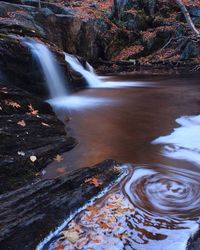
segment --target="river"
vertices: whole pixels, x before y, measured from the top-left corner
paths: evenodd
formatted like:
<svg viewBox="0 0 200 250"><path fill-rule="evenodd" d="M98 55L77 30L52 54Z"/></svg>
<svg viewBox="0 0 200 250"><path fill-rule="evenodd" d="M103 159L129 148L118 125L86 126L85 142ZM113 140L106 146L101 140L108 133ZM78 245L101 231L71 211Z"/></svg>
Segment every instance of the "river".
<svg viewBox="0 0 200 250"><path fill-rule="evenodd" d="M93 205L98 208L91 222L85 219L90 211L85 210L74 219L68 227L68 231L79 225L79 229L88 225L88 230L84 231L85 235L82 239L85 243L81 249L135 249L139 250L186 249L188 240L198 230L200 211L200 177L200 141L199 137L200 127L199 109L200 105L200 86L198 77L184 76L137 76L108 76L103 78L110 83L110 88L103 87L82 90L70 96L67 100L54 104L54 108L61 120L65 121L65 115L70 116L70 121L66 123L66 128L69 134L75 137L79 143L74 149L62 155L63 161L55 161L46 168L43 178L53 178L78 168L93 165L105 159L111 158L120 163L128 163L129 173L128 177L119 184L105 196ZM111 227L110 237L104 227L99 227L99 219L106 223L110 220L109 213L114 214L117 225L112 218ZM64 241L65 249L73 249L73 245L69 245L69 241ZM50 244L50 249L56 248L59 240ZM113 205L120 204L113 212ZM88 240L95 237L97 241ZM122 227L122 231L114 229ZM103 212L104 218L100 217ZM119 213L119 206L122 207Z"/></svg>

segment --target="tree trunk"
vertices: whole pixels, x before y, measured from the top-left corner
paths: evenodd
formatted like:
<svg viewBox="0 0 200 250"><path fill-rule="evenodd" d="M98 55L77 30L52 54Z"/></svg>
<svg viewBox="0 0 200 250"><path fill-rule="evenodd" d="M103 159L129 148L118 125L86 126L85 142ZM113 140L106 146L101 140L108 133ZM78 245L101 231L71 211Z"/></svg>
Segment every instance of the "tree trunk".
<svg viewBox="0 0 200 250"><path fill-rule="evenodd" d="M38 0L38 7L41 8L41 0Z"/></svg>
<svg viewBox="0 0 200 250"><path fill-rule="evenodd" d="M114 0L113 7L113 17L118 20L119 18L119 14L118 5L118 1L116 0Z"/></svg>
<svg viewBox="0 0 200 250"><path fill-rule="evenodd" d="M197 37L200 37L200 33L199 32L195 27L193 22L188 11L182 1L183 0L176 0L177 5L179 6L182 12L185 17L186 20L189 27Z"/></svg>

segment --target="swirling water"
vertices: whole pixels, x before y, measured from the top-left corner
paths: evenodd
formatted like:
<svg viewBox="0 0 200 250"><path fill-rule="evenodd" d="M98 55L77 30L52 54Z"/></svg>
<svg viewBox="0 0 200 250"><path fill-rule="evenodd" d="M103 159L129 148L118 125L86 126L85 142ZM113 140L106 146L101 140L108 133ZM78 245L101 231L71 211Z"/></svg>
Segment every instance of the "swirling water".
<svg viewBox="0 0 200 250"><path fill-rule="evenodd" d="M112 158L120 162L131 162L136 164L130 166L130 174L123 182L116 186L102 199L97 200L92 206L98 209L94 213L87 209L79 214L66 226L65 230L79 230L79 238L75 244L71 244L67 239L61 240L60 234L48 244L47 249L55 249L59 243L65 249L108 249L165 250L184 250L188 248L188 240L199 230L200 204L200 190L199 133L199 98L200 88L198 79L172 79L156 79L138 81L137 88L132 87L107 89L90 89L78 93L79 97L87 96L98 98L104 98L104 105L93 105L86 108L78 106L57 111L61 118L67 113L71 118L71 127L75 129L74 135L79 141L79 145L73 150L63 155L64 160L61 164L66 167L66 172L81 166L92 165L106 158ZM45 179L60 174L55 170L61 166L54 162L47 169ZM123 85L124 79L118 78L119 85ZM112 83L117 80L111 79ZM131 79L126 78L129 83Z"/></svg>

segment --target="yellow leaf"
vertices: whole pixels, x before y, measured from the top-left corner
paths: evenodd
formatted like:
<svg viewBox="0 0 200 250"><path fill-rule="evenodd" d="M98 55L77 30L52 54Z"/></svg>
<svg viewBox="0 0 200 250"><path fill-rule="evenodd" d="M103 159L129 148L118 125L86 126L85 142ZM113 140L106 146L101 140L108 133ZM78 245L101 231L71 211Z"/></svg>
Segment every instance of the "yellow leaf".
<svg viewBox="0 0 200 250"><path fill-rule="evenodd" d="M74 244L79 238L79 234L75 231L70 230L66 230L61 232L63 234L64 238L68 240L69 241Z"/></svg>

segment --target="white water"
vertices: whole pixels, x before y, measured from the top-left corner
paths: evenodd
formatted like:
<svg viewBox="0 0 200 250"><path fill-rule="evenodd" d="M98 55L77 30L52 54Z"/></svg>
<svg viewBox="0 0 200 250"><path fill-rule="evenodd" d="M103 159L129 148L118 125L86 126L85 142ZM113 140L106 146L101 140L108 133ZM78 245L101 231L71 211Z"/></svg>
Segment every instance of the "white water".
<svg viewBox="0 0 200 250"><path fill-rule="evenodd" d="M73 69L78 72L84 77L88 84L90 88L113 88L132 87L144 87L142 86L148 87L152 87L152 84L148 84L144 82L130 82L126 81L122 82L112 81L106 81L106 77L104 82L102 79L101 81L102 77L99 77L95 72L92 66L87 62L86 63L86 68L88 69L85 69L75 56L65 53L65 60L71 67Z"/></svg>
<svg viewBox="0 0 200 250"><path fill-rule="evenodd" d="M49 91L51 98L61 97L62 96L66 96L67 94L66 83L63 75L54 56L50 50L44 45L35 41L35 40L31 39L27 39L23 42L30 48L33 55L37 60L39 64L40 64L43 71L47 87Z"/></svg>
<svg viewBox="0 0 200 250"><path fill-rule="evenodd" d="M196 115L198 116L183 116L177 119L176 122L182 127L175 128L173 132L170 135L162 136L156 139L151 143L155 144L164 144L163 155L176 159L184 160L195 163L198 166L200 166L200 125L200 115Z"/></svg>
<svg viewBox="0 0 200 250"><path fill-rule="evenodd" d="M98 87L98 85L102 85L102 83L98 78L96 74L95 74L93 69L92 66L87 63L87 66L88 70L85 69L78 60L75 56L65 53L64 52L65 56L65 61L70 64L71 68L78 72L84 77L88 84L90 88Z"/></svg>

